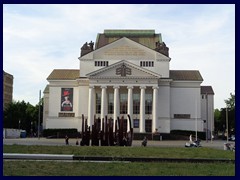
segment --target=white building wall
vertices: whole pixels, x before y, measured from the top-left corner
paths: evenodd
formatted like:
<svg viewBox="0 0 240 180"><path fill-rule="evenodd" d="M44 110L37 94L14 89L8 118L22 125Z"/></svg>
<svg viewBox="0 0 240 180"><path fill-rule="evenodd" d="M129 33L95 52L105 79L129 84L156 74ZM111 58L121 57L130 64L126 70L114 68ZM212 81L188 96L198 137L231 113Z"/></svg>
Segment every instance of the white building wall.
<svg viewBox="0 0 240 180"><path fill-rule="evenodd" d="M86 73L87 74L104 67L95 66L95 61L108 61L109 66L122 60L125 60L136 65L140 67L140 61L154 61L154 67L142 67L159 74L163 77L169 77L169 64L170 58L163 55L153 50L143 46L126 38L124 38L119 40L94 51L87 54L79 58L80 62L80 77L86 77Z"/></svg>
<svg viewBox="0 0 240 180"><path fill-rule="evenodd" d="M210 139L210 134L211 130L213 133L214 129L214 95L210 94L207 95L208 100L207 98L206 100L206 94L202 94L201 97L201 112L202 120L206 122L204 124L203 122L204 130L205 132L207 128L208 130L208 135ZM208 116L206 115L207 113L208 115Z"/></svg>
<svg viewBox="0 0 240 180"><path fill-rule="evenodd" d="M49 90L49 117L57 117L59 112L61 111L61 88L59 87L51 87L50 85Z"/></svg>
<svg viewBox="0 0 240 180"><path fill-rule="evenodd" d="M79 102L79 108L78 106L79 111L78 116L80 116L81 117L83 113L86 119L87 118L88 112L88 108L89 88L88 86L79 86L79 92L78 90L79 96L78 100Z"/></svg>
<svg viewBox="0 0 240 180"><path fill-rule="evenodd" d="M176 87L171 87L171 130L185 130L187 129L192 130L196 130L196 127L198 131L203 131L203 123L201 118L201 114L200 93L200 86L201 85L197 86L193 84L192 87L180 87L182 86ZM190 119L180 119L174 118L174 114L190 114Z"/></svg>
<svg viewBox="0 0 240 180"><path fill-rule="evenodd" d="M156 124L157 129L158 127L158 132L163 133L170 133L170 88L169 84L164 86L160 85L159 88L158 94L159 92L158 99L158 122Z"/></svg>
<svg viewBox="0 0 240 180"><path fill-rule="evenodd" d="M43 114L43 129L46 129L46 120L49 114L49 94L47 93L45 93L43 98L44 98Z"/></svg>
<svg viewBox="0 0 240 180"><path fill-rule="evenodd" d="M54 128L77 128L80 132L81 122L81 117L79 116L80 112L79 105L79 87L74 87L71 85L67 86L63 86L59 87L60 86L49 87L49 108L48 117L45 118L45 129ZM72 101L73 107L73 111L68 111L71 113L75 113L75 117L58 117L60 112L61 112L61 88L67 88L65 87L72 88L73 88L73 103Z"/></svg>
<svg viewBox="0 0 240 180"><path fill-rule="evenodd" d="M62 129L73 128L77 128L79 132L80 131L79 120L78 118L58 117L54 117L56 118L47 118L47 129L59 129L64 128Z"/></svg>

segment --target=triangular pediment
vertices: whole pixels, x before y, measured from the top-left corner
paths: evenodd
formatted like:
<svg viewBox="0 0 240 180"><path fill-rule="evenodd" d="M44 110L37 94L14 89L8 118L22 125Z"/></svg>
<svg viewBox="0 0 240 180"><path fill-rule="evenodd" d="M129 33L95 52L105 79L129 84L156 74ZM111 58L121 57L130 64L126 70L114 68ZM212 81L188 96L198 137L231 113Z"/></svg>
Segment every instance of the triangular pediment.
<svg viewBox="0 0 240 180"><path fill-rule="evenodd" d="M134 64L128 62L124 60L120 61L107 67L105 67L96 71L92 72L88 74L87 75L89 79L103 79L101 78L107 79L126 78L142 79L151 78L157 79L161 77L161 75L153 72L149 70L138 66Z"/></svg>
<svg viewBox="0 0 240 180"><path fill-rule="evenodd" d="M125 37L122 38L117 40L90 53L81 57L80 59L104 59L109 60L107 59L114 60L120 60L124 59L129 60L150 59L155 59L170 60L170 58L160 53L141 44L129 39Z"/></svg>

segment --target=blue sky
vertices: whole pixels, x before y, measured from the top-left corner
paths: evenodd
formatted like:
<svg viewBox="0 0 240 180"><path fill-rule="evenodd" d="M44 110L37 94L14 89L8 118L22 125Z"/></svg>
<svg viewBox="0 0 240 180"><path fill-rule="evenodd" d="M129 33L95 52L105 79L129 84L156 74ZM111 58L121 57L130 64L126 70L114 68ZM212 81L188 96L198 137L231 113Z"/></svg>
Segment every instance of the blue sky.
<svg viewBox="0 0 240 180"><path fill-rule="evenodd" d="M154 29L156 33L161 33L163 41L168 45L171 59L170 69L174 70L199 70L204 80L203 85L211 85L215 93L215 108L221 108L225 106L224 99L228 99L231 93L235 93L235 5L227 4L218 5L214 4L199 5L195 4L168 4L119 4L101 4L97 5L81 4L78 5L74 4L50 4L34 5L24 4L20 5L3 4L3 69L14 76L14 89L13 96L14 100L24 100L34 105L38 103L39 90L43 91L48 82L46 79L53 69L79 69L79 62L80 48L86 42L95 41L98 33L103 33L104 29Z"/></svg>

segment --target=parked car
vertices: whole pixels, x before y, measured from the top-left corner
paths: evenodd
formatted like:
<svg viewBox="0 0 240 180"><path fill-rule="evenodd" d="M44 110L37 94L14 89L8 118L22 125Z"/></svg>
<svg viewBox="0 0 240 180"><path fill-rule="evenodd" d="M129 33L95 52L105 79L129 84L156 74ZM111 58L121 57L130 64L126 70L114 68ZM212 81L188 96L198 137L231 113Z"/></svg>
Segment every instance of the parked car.
<svg viewBox="0 0 240 180"><path fill-rule="evenodd" d="M231 135L228 140L231 141L235 141L235 135Z"/></svg>

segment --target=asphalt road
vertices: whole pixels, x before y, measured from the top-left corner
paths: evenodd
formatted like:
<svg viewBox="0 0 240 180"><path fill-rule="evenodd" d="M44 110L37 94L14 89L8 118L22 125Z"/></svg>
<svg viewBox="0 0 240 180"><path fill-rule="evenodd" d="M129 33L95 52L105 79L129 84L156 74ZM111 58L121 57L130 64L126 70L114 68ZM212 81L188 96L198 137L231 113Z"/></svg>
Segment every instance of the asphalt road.
<svg viewBox="0 0 240 180"><path fill-rule="evenodd" d="M17 139L3 139L3 144L10 145L16 144L23 145L40 145L59 146L65 146L65 140L61 138L57 139L35 138L19 138ZM162 147L185 147L185 143L188 141L184 141L180 140L178 141L172 140L154 141L148 140L148 142L147 146ZM207 141L201 141L201 146L204 147L208 147L213 148L220 149L224 150L224 143L226 143L226 141L220 140L213 140L215 141L211 141L205 142ZM134 140L132 144L134 146L141 146L141 142L143 141ZM74 146L75 146L76 139L70 138L69 141L69 145ZM236 143L234 142L228 142L234 144Z"/></svg>

